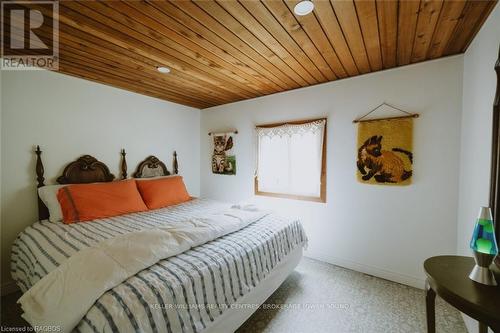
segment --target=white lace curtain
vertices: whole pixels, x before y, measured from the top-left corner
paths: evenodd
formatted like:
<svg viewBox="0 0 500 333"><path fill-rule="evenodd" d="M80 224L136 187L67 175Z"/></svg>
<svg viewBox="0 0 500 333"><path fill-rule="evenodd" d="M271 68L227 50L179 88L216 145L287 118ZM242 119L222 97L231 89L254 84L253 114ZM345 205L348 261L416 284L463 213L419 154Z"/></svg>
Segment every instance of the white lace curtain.
<svg viewBox="0 0 500 333"><path fill-rule="evenodd" d="M326 122L324 119L301 124L286 124L274 127L257 127L257 166L258 188L259 192L266 192L316 197L320 196L324 130Z"/></svg>

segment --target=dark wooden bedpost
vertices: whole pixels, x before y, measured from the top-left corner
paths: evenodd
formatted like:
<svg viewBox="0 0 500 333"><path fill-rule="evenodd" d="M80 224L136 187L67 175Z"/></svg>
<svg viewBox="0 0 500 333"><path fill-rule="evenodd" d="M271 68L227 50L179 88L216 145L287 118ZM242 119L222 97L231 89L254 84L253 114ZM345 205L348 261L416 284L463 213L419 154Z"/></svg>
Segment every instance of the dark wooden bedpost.
<svg viewBox="0 0 500 333"><path fill-rule="evenodd" d="M43 164L41 159L41 155L42 151L40 149L39 145L37 145L36 150L35 152L37 156L36 165L37 184L37 188L39 188L45 185L44 182L45 178L44 177L44 169Z"/></svg>
<svg viewBox="0 0 500 333"><path fill-rule="evenodd" d="M174 151L173 156L173 174L178 174L178 164L177 155L176 151Z"/></svg>
<svg viewBox="0 0 500 333"><path fill-rule="evenodd" d="M37 145L35 152L37 157L36 160L36 166L37 184L37 188L39 188L45 186L44 181L45 180L44 175L44 169L43 164L41 159L41 155L42 151L41 151L39 146ZM47 219L49 217L49 213L47 208L38 195L37 194L38 200L38 208L39 220Z"/></svg>
<svg viewBox="0 0 500 333"><path fill-rule="evenodd" d="M127 169L126 154L125 149L122 149L121 152L122 159L121 164L121 179L127 179Z"/></svg>

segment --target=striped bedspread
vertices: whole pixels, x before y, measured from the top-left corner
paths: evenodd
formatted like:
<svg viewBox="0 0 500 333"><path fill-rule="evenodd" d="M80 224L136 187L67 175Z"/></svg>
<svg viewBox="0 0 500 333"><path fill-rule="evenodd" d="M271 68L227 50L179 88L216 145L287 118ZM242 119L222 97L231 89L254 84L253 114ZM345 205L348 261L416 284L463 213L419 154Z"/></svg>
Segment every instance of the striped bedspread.
<svg viewBox="0 0 500 333"><path fill-rule="evenodd" d="M78 332L200 332L253 288L263 279L294 249L305 244L306 238L300 222L271 214L243 229L164 260L138 273L102 295L89 310L76 328ZM196 199L187 203L163 209L82 223L66 225L60 223L36 222L17 237L12 249L12 274L23 293L77 251L118 235L158 227L172 222L181 221L208 213L215 213L228 208L228 205L205 199Z"/></svg>

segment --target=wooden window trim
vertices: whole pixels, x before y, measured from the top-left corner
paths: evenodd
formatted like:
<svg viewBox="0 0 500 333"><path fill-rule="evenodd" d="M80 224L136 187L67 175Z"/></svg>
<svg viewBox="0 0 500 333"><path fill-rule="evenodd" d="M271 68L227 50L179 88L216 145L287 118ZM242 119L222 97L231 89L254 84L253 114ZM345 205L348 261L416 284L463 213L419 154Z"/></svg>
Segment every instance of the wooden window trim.
<svg viewBox="0 0 500 333"><path fill-rule="evenodd" d="M269 128L276 127L284 125L299 125L307 123L321 120L325 120L325 126L323 135L322 158L321 166L320 187L320 197L312 196L305 196L282 193L266 192L258 190L258 178L255 174L254 181L254 194L259 196L263 196L296 200L318 202L322 203L326 203L326 196L327 180L326 171L327 167L326 163L327 157L327 117L323 118L309 119L305 120L289 121L285 122L268 124L257 125L256 128Z"/></svg>

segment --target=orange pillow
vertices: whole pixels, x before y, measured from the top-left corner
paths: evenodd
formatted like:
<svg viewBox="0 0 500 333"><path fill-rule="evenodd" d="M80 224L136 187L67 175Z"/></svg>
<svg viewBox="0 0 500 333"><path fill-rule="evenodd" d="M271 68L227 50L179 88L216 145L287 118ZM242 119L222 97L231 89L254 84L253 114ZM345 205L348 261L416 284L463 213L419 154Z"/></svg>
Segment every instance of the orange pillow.
<svg viewBox="0 0 500 333"><path fill-rule="evenodd" d="M80 221L86 221L148 210L141 197L134 180L126 180L106 183L76 184L66 186L58 190L57 196L63 215L63 222L67 224Z"/></svg>
<svg viewBox="0 0 500 333"><path fill-rule="evenodd" d="M181 176L170 177L158 178L150 180L137 180L137 186L142 197L145 203L149 209L156 209L182 203L191 200Z"/></svg>

